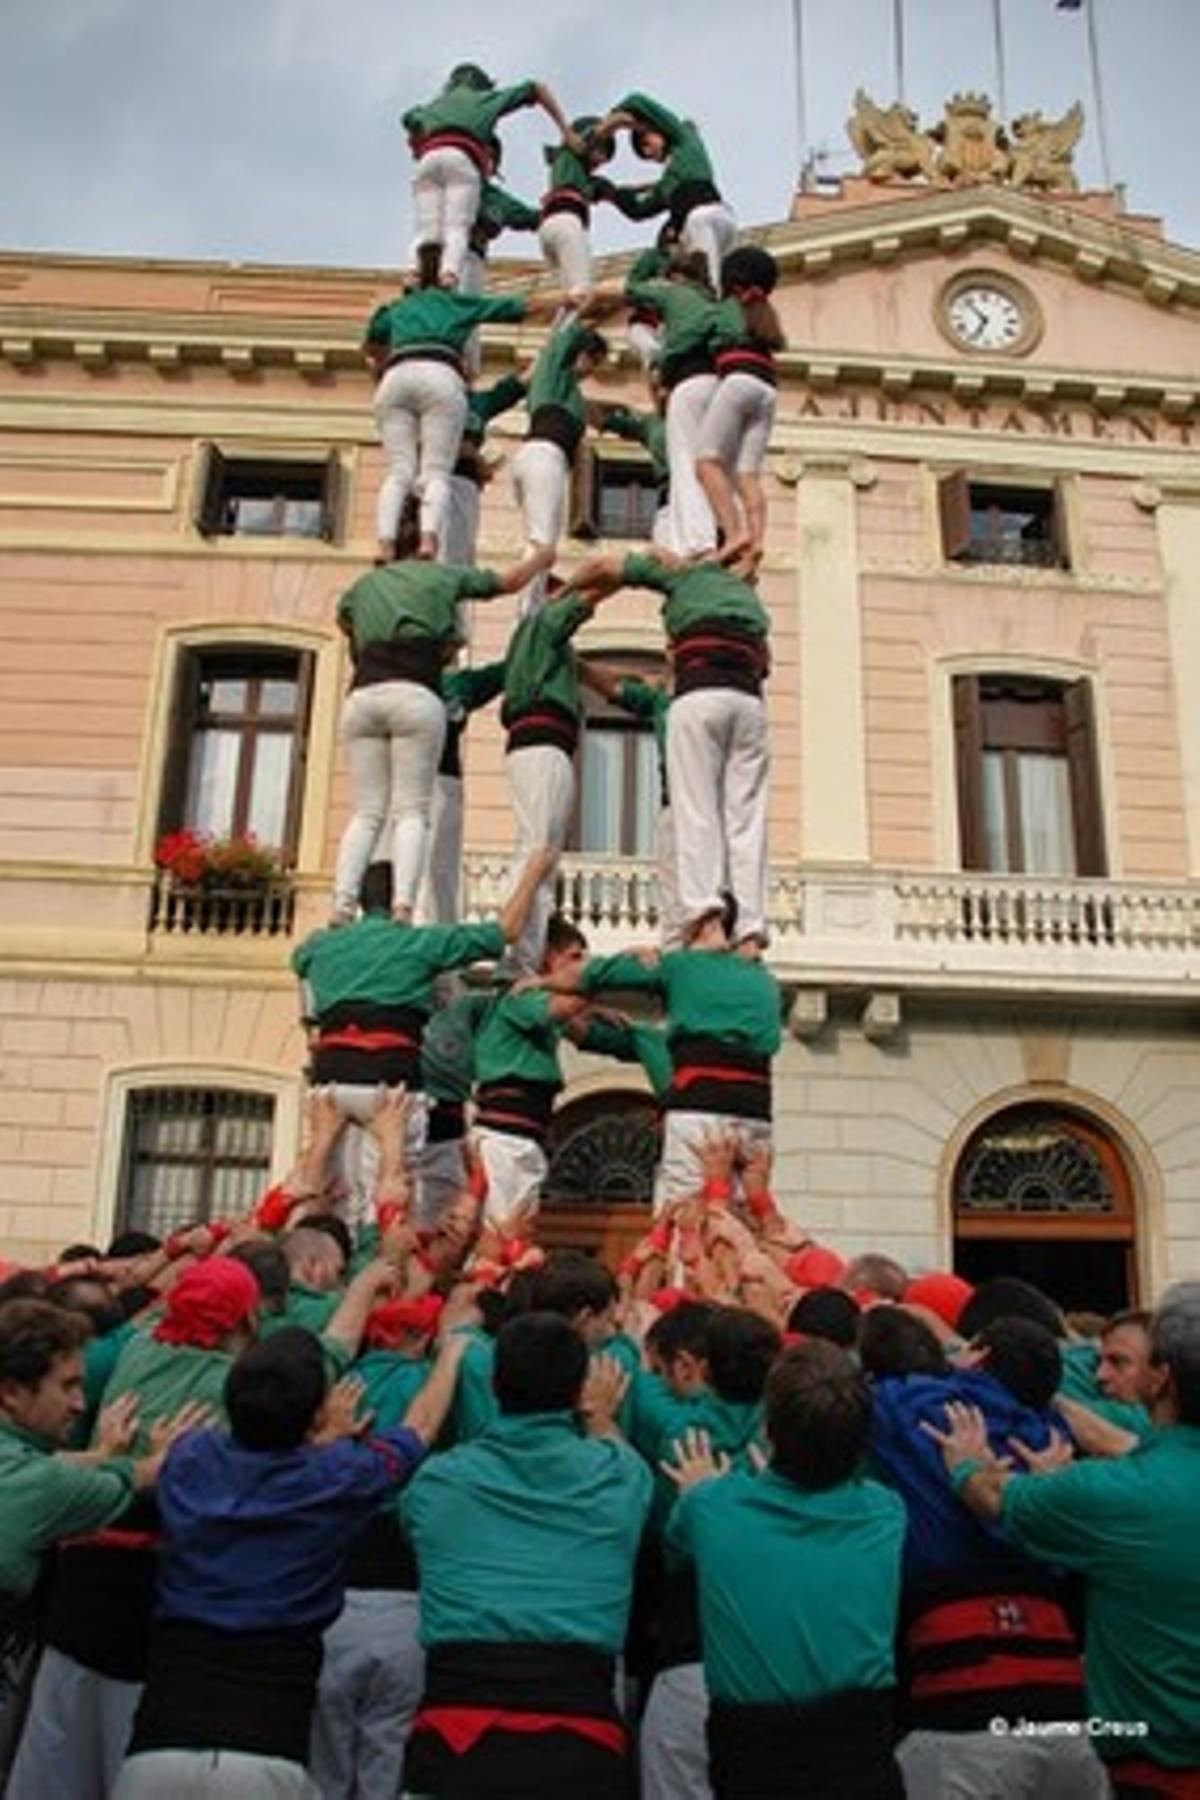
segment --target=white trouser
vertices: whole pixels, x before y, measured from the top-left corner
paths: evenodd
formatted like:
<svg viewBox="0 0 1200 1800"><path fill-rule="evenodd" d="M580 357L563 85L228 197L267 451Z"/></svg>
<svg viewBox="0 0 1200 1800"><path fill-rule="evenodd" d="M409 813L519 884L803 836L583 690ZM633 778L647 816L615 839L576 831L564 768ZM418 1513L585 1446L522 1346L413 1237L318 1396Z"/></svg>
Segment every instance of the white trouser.
<svg viewBox="0 0 1200 1800"><path fill-rule="evenodd" d="M1017 1738L986 1732L913 1731L897 1747L897 1757L904 1780L907 1800L1106 1800L1112 1791L1103 1765L1082 1727L1080 1737Z"/></svg>
<svg viewBox="0 0 1200 1800"><path fill-rule="evenodd" d="M697 478L695 466L706 411L718 385L716 374L699 374L683 380L671 390L666 411L667 451L669 467L669 501L673 546L680 555L689 556L712 550L716 544L716 524L707 498Z"/></svg>
<svg viewBox="0 0 1200 1800"><path fill-rule="evenodd" d="M646 320L638 319L630 322L627 328L627 339L644 369L648 371L657 365L662 349L662 329Z"/></svg>
<svg viewBox="0 0 1200 1800"><path fill-rule="evenodd" d="M654 1209L657 1214L672 1201L697 1194L703 1186L705 1177L702 1153L709 1138L716 1136L733 1139L744 1153L760 1145L772 1146L772 1127L770 1121L744 1118L736 1115L668 1108L665 1112L661 1158L654 1190Z"/></svg>
<svg viewBox="0 0 1200 1800"><path fill-rule="evenodd" d="M113 1800L324 1800L320 1789L301 1765L289 1760L225 1750L164 1750L139 1753L123 1763ZM50 1791L60 1796L62 1790L43 1790L43 1800Z"/></svg>
<svg viewBox="0 0 1200 1800"><path fill-rule="evenodd" d="M108 1800L116 1787L143 1684L106 1677L51 1647L45 1649L35 1677L28 1715L5 1793L7 1800Z"/></svg>
<svg viewBox="0 0 1200 1800"><path fill-rule="evenodd" d="M711 1800L706 1732L709 1701L702 1663L671 1666L657 1675L651 1688L639 1732L641 1800Z"/></svg>
<svg viewBox="0 0 1200 1800"><path fill-rule="evenodd" d="M730 207L721 200L693 207L686 217L680 232L680 244L687 253L702 253L707 260L710 280L715 291L719 293L721 288L721 264L734 245L737 231L736 219Z"/></svg>
<svg viewBox="0 0 1200 1800"><path fill-rule="evenodd" d="M463 262L458 284L458 292L469 295L480 295L485 292L487 280L487 258L469 247ZM470 334L463 355L464 368L469 381L473 383L478 380L482 366L482 343L480 330L476 329Z"/></svg>
<svg viewBox="0 0 1200 1800"><path fill-rule="evenodd" d="M448 504L439 541L438 561L457 568L474 566L480 515L480 488L475 482L463 476L451 474L448 481ZM474 611L473 602L460 607L460 617L467 626L464 636L466 642L470 642Z"/></svg>
<svg viewBox="0 0 1200 1800"><path fill-rule="evenodd" d="M592 257L587 226L573 213L563 211L554 213L542 221L539 230L539 241L542 252L552 272L556 274L565 296L570 301L578 303L591 291L593 276Z"/></svg>
<svg viewBox="0 0 1200 1800"><path fill-rule="evenodd" d="M424 1229L434 1229L462 1191L466 1181L466 1169L463 1154L463 1138L426 1141L420 1160L417 1187L417 1224Z"/></svg>
<svg viewBox="0 0 1200 1800"><path fill-rule="evenodd" d="M468 248L469 234L478 210L482 182L478 167L465 151L449 146L430 150L417 159L412 180L414 223L412 266L416 268L418 249L427 242L442 245L441 273L459 280Z"/></svg>
<svg viewBox="0 0 1200 1800"><path fill-rule="evenodd" d="M380 1159L378 1145L368 1126L379 1105L380 1085L338 1082L331 1085L332 1098L348 1122L337 1142L331 1160L332 1181L344 1184L348 1195L336 1209L355 1232L373 1221ZM415 1173L424 1154L427 1113L426 1097L421 1093L410 1093L406 1107L404 1153L409 1168Z"/></svg>
<svg viewBox="0 0 1200 1800"><path fill-rule="evenodd" d="M517 824L515 864L519 869L537 846L550 846L560 850L565 846L574 803L575 781L573 760L556 746L536 745L508 752L506 760ZM554 906L556 874L551 871L538 888L525 926L505 961L515 974L537 973L544 953L547 928Z"/></svg>
<svg viewBox="0 0 1200 1800"><path fill-rule="evenodd" d="M456 368L433 359L413 358L394 364L381 378L374 395L375 418L390 464L377 498L376 529L380 542L389 542L396 536L406 500L415 483L420 500L420 530L440 539L449 498L449 475L457 457L467 413L466 388Z"/></svg>
<svg viewBox="0 0 1200 1800"><path fill-rule="evenodd" d="M394 906L414 906L427 855L432 795L445 732L446 716L441 697L417 682L399 680L376 683L351 690L343 705L339 728L348 752L353 812L343 834L337 858L334 895L335 909L351 914L357 905L360 886L386 819L390 826Z"/></svg>
<svg viewBox="0 0 1200 1800"><path fill-rule="evenodd" d="M669 503L658 508L655 514L651 535L651 539L653 543L669 550L675 550L670 508Z"/></svg>
<svg viewBox="0 0 1200 1800"><path fill-rule="evenodd" d="M730 475L758 474L763 466L776 410L777 394L775 387L753 375L735 371L721 377L705 417L700 436L698 456L718 461Z"/></svg>
<svg viewBox="0 0 1200 1800"><path fill-rule="evenodd" d="M419 1602L416 1592L348 1589L344 1610L324 1634L322 1667L312 1727L309 1767L324 1800L394 1800L401 1788L405 1748L423 1689L425 1660L419 1641Z"/></svg>
<svg viewBox="0 0 1200 1800"><path fill-rule="evenodd" d="M663 952L679 949L682 943L682 923L678 896L677 873L677 857L673 811L670 806L662 806L656 821L655 839L658 892L660 941Z"/></svg>
<svg viewBox="0 0 1200 1800"><path fill-rule="evenodd" d="M475 1133L476 1146L487 1177L487 1194L484 1210L484 1222L503 1228L518 1228L523 1231L536 1214L548 1165L544 1151L530 1138L477 1126Z"/></svg>
<svg viewBox="0 0 1200 1800"><path fill-rule="evenodd" d="M527 439L514 456L511 467L514 492L523 517L527 553L533 549L557 545L566 526L569 486L571 469L565 452L560 446L547 440ZM518 617L524 617L538 609L543 602L548 571L542 571L522 594L518 607Z"/></svg>
<svg viewBox="0 0 1200 1800"><path fill-rule="evenodd" d="M463 838L463 782L461 777L438 773L435 778L430 817L430 834L428 858L417 909L419 923L456 923L459 917Z"/></svg>
<svg viewBox="0 0 1200 1800"><path fill-rule="evenodd" d="M679 904L685 928L721 906L724 890L731 890L737 903L736 936L766 935L767 827L769 750L766 708L761 698L730 689L701 688L674 699L668 715L667 736L668 785L671 796L676 848Z"/></svg>

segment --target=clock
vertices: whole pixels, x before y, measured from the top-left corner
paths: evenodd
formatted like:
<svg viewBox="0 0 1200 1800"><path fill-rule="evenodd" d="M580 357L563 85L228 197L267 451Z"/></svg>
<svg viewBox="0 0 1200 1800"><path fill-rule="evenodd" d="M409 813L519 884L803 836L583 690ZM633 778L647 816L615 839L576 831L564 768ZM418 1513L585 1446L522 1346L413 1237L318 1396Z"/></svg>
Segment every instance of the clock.
<svg viewBox="0 0 1200 1800"><path fill-rule="evenodd" d="M1041 333L1041 318L1032 294L1011 278L982 270L962 274L944 288L938 300L937 319L940 328L956 347L969 352L1012 355L1025 353L1033 347Z"/></svg>

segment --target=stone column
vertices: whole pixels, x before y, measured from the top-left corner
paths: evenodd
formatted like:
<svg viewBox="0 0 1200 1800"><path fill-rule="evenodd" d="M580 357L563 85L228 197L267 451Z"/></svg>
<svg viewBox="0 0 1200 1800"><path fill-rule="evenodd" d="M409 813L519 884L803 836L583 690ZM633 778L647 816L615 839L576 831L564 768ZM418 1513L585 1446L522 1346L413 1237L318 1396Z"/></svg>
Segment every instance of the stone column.
<svg viewBox="0 0 1200 1800"><path fill-rule="evenodd" d="M1190 879L1200 878L1200 481L1164 482L1159 486L1145 488L1137 495L1142 505L1156 506L1172 658L1177 728L1180 750Z"/></svg>

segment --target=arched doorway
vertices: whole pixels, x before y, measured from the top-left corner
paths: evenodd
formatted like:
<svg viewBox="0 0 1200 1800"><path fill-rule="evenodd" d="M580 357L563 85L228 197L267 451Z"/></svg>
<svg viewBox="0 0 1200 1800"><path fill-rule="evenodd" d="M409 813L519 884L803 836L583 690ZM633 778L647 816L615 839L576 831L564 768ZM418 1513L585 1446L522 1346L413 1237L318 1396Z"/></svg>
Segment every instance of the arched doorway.
<svg viewBox="0 0 1200 1800"><path fill-rule="evenodd" d="M538 1239L545 1247L578 1248L598 1255L613 1269L647 1229L659 1151L659 1130L655 1106L646 1094L610 1090L585 1096L560 1108L553 1120L548 1147L549 1164L538 1223Z"/></svg>
<svg viewBox="0 0 1200 1800"><path fill-rule="evenodd" d="M1112 1134L1081 1109L1030 1100L1005 1107L977 1126L961 1152L953 1174L954 1267L965 1278L977 1282L1002 1273L1020 1276L1050 1293L1065 1308L1110 1312L1136 1302L1136 1218L1132 1182L1126 1158Z"/></svg>

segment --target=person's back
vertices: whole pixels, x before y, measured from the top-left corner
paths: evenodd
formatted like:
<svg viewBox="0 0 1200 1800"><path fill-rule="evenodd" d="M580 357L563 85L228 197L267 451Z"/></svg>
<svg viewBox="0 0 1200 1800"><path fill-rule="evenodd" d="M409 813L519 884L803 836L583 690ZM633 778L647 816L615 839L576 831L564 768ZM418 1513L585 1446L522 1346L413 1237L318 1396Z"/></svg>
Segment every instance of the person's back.
<svg viewBox="0 0 1200 1800"><path fill-rule="evenodd" d="M613 1699L614 1664L625 1637L637 1550L649 1505L652 1478L636 1454L616 1437L581 1437L575 1415L589 1361L582 1337L562 1317L533 1311L502 1326L496 1345L495 1380L500 1416L477 1440L432 1461L404 1497L403 1512L416 1549L421 1577L422 1637L427 1653L427 1687L406 1766L406 1781L416 1793L465 1796L505 1791L531 1796L609 1794L620 1780L625 1736Z"/></svg>

